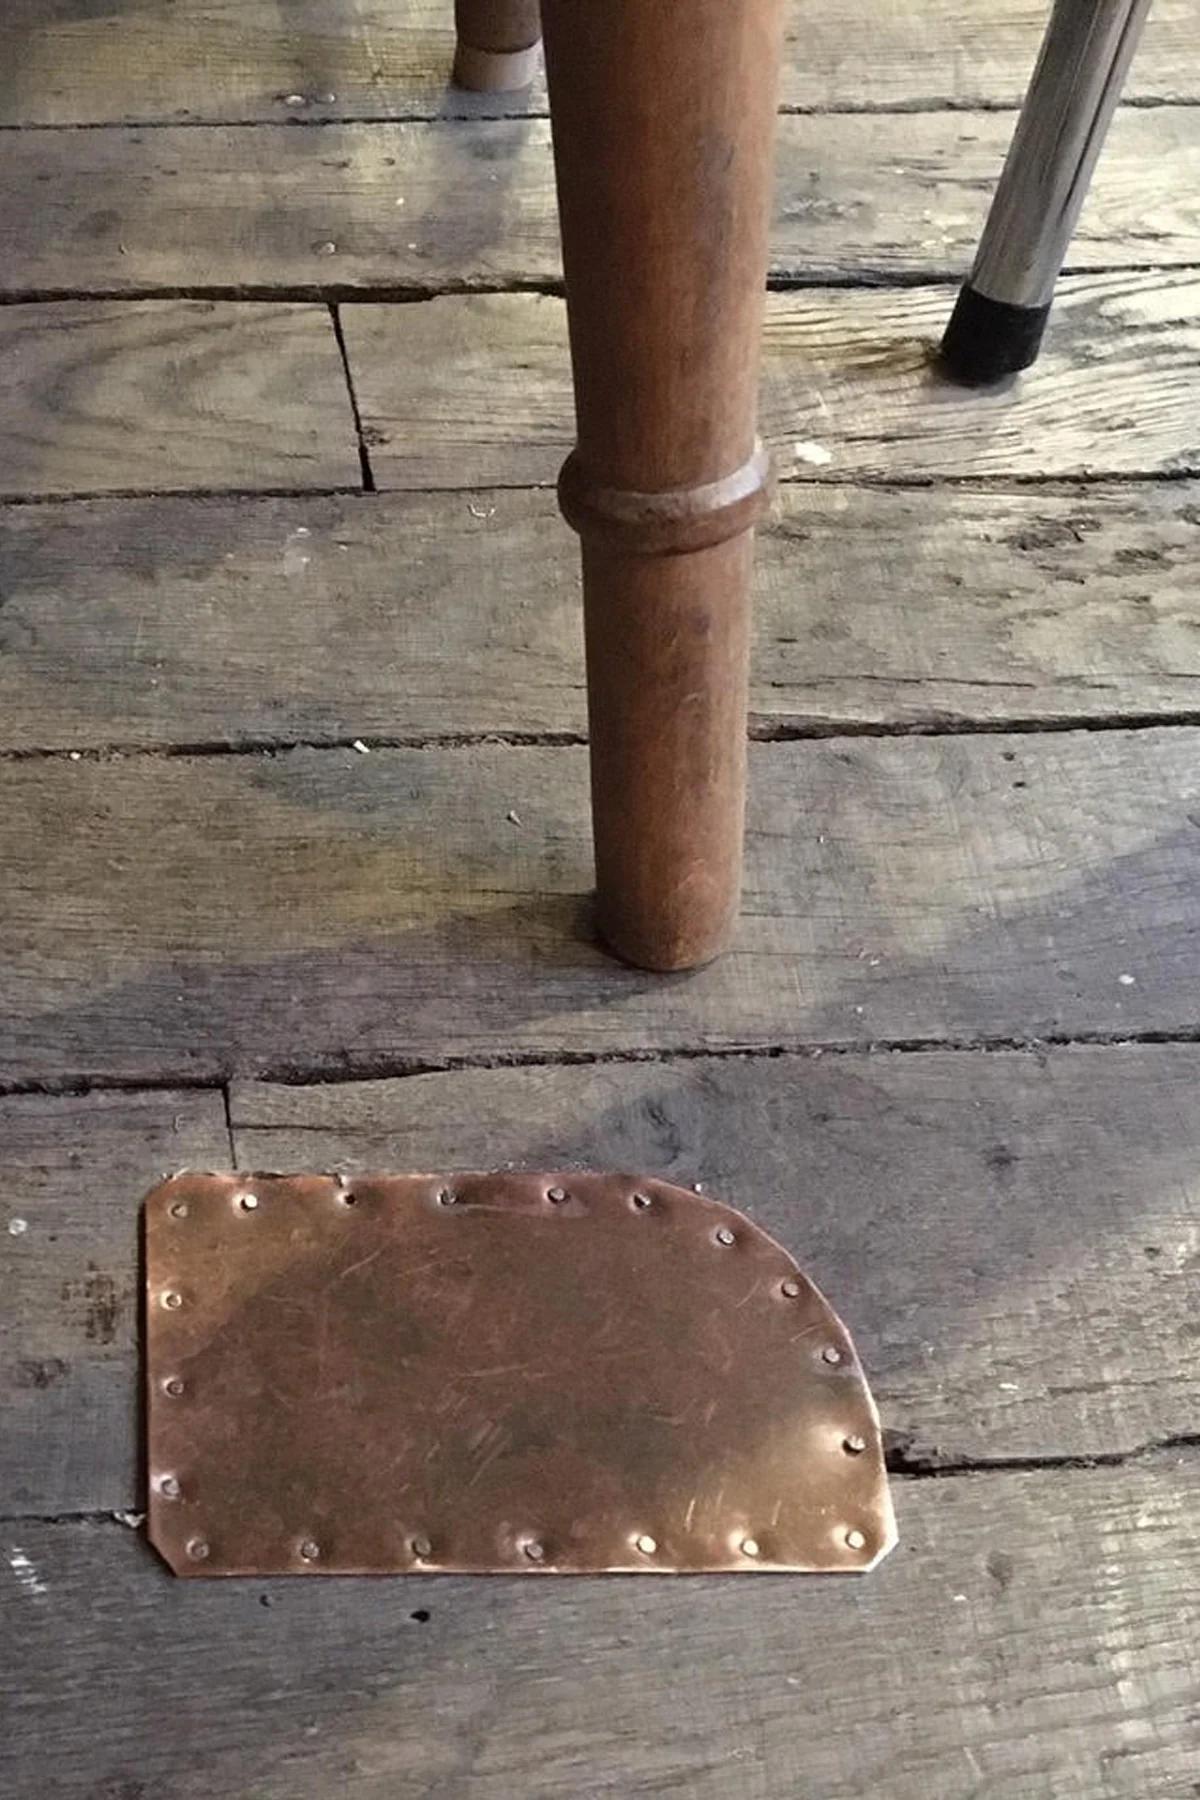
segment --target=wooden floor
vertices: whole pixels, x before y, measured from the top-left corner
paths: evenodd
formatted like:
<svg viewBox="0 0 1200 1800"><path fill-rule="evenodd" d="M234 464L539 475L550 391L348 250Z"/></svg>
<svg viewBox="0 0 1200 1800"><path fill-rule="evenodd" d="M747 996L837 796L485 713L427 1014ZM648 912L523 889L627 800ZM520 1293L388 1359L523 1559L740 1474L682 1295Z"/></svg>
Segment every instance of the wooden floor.
<svg viewBox="0 0 1200 1800"><path fill-rule="evenodd" d="M786 74L763 403L784 483L761 545L747 905L736 951L711 971L666 981L615 967L591 944L577 559L548 487L572 429L544 90L498 108L448 92L449 0L8 0L0 26L0 1536L0 1790L18 1800L627 1800L1155 1800L1200 1794L1200 85L1193 0L1160 0L1076 247L1043 364L1015 388L972 395L942 384L929 358L984 212L1045 14L1044 0L797 0ZM783 1237L853 1325L884 1411L903 1543L862 1583L750 1580L177 1583L139 1533L137 1201L165 1168L243 1167L600 1165L702 1181Z"/></svg>

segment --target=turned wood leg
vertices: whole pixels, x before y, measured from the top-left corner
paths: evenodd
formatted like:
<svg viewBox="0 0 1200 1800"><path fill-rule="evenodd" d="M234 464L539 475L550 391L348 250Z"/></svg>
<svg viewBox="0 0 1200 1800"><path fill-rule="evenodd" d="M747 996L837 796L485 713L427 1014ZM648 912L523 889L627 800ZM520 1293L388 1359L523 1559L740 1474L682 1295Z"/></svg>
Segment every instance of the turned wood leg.
<svg viewBox="0 0 1200 1800"><path fill-rule="evenodd" d="M576 396L578 443L559 481L563 512L582 538L599 929L612 949L631 963L665 971L710 961L725 946L738 909L742 853L752 528L764 505L769 471L755 431L781 24L781 0L542 0Z"/></svg>
<svg viewBox="0 0 1200 1800"><path fill-rule="evenodd" d="M481 92L503 92L528 87L536 72L541 27L539 0L456 0L457 47L453 78L458 87Z"/></svg>

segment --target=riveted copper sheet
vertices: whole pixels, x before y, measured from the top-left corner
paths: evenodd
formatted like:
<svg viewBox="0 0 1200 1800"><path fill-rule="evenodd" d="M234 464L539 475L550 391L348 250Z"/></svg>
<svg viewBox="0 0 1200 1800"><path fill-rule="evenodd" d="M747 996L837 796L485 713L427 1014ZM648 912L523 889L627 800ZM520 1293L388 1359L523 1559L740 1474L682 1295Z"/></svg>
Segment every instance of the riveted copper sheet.
<svg viewBox="0 0 1200 1800"><path fill-rule="evenodd" d="M176 1175L145 1201L150 1538L180 1575L338 1572L865 1571L895 1543L876 1412L845 1328L789 1256L750 1221L720 1203L651 1179L570 1172L556 1175L361 1176L350 1187L329 1176Z"/></svg>

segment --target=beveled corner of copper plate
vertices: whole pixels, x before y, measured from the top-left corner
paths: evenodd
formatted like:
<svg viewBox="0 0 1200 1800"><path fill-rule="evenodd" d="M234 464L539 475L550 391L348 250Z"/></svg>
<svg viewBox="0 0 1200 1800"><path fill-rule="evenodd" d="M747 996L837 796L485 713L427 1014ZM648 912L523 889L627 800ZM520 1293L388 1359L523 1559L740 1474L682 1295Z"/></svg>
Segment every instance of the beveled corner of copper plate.
<svg viewBox="0 0 1200 1800"><path fill-rule="evenodd" d="M447 1572L866 1572L896 1543L877 1412L846 1328L784 1249L728 1205L652 1178L572 1171L554 1174L372 1175L177 1174L145 1200L149 1537L179 1575Z"/></svg>

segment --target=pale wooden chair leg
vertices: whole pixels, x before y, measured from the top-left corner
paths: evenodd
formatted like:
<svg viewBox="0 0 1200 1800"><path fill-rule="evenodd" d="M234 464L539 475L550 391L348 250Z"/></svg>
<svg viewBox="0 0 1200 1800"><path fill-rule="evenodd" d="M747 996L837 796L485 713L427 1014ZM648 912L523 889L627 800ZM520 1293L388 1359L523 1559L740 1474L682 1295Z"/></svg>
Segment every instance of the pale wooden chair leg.
<svg viewBox="0 0 1200 1800"><path fill-rule="evenodd" d="M539 0L456 0L457 46L453 78L456 86L473 91L488 92L514 91L527 87L536 75L541 26Z"/></svg>
<svg viewBox="0 0 1200 1800"><path fill-rule="evenodd" d="M577 406L578 446L564 468L559 493L567 520L582 534L599 929L612 949L633 964L668 971L702 964L724 948L738 910L742 858L752 529L767 496L767 461L756 439L757 388L782 19L778 0L542 0Z"/></svg>

